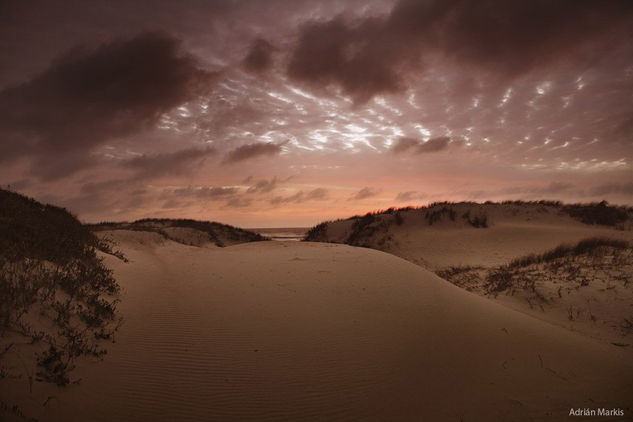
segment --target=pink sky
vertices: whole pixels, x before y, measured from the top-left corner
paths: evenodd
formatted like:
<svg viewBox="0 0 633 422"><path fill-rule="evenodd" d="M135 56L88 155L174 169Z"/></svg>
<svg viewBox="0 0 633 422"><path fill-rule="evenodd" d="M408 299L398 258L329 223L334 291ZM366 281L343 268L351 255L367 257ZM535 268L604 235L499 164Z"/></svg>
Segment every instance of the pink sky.
<svg viewBox="0 0 633 422"><path fill-rule="evenodd" d="M0 182L35 198L67 207L85 221L128 220L146 217L197 218L248 227L303 226L383 208L448 200L557 199L569 202L607 200L616 204L633 204L633 6L628 2L398 1L187 1L122 2L68 1L61 9L58 3L7 1L0 9L0 103Z"/></svg>

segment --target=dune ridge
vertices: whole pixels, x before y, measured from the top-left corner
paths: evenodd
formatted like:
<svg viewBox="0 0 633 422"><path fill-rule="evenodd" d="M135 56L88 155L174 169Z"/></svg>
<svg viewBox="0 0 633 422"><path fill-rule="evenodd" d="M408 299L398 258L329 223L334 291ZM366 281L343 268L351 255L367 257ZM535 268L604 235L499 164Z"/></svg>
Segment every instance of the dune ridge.
<svg viewBox="0 0 633 422"><path fill-rule="evenodd" d="M535 317L633 352L633 311L629 305L633 297L633 245L633 209L625 207L610 206L606 202L568 205L550 201L510 201L502 203L439 203L420 208L393 209L320 224L309 230L305 240L341 243L378 249L403 258L430 270L463 288ZM513 261L528 260L539 254L548 254L593 239L623 242L620 249L600 248L573 259L568 257L537 268L533 266L520 271L506 271ZM493 277L503 274L507 279L505 288L493 288L498 284ZM613 260L614 249L618 258Z"/></svg>
<svg viewBox="0 0 633 422"><path fill-rule="evenodd" d="M146 218L131 222L103 222L96 224L89 224L88 227L91 231L96 232L119 230L149 232L155 233L166 239L187 245L200 246L212 246L223 247L248 242L270 240L258 233L229 225L220 223L187 219L154 219Z"/></svg>

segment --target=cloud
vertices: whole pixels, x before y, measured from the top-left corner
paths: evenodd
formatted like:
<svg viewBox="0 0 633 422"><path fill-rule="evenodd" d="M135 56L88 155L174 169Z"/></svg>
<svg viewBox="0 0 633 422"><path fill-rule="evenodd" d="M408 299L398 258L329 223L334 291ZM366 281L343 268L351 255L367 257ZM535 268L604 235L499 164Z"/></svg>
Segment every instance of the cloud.
<svg viewBox="0 0 633 422"><path fill-rule="evenodd" d="M373 189L368 187L364 187L364 188L360 190L351 196L349 200L362 200L368 198L373 197L379 194L381 190Z"/></svg>
<svg viewBox="0 0 633 422"><path fill-rule="evenodd" d="M273 191L278 185L278 181L276 177L274 177L269 181L264 179L257 182L252 186L248 188L247 193L265 193Z"/></svg>
<svg viewBox="0 0 633 422"><path fill-rule="evenodd" d="M567 183L559 182L551 182L544 186L521 186L511 187L503 189L498 193L503 194L509 194L513 195L518 194L528 194L532 196L547 195L558 194L571 191L575 188L575 185Z"/></svg>
<svg viewBox="0 0 633 422"><path fill-rule="evenodd" d="M182 198L187 197L198 199L211 200L221 200L238 193L239 189L235 187L215 186L204 186L194 187L190 186L188 187L174 189L166 192L166 196Z"/></svg>
<svg viewBox="0 0 633 422"><path fill-rule="evenodd" d="M316 188L306 193L304 191L300 191L290 196L285 197L279 196L273 197L270 201L271 204L276 205L287 203L302 203L307 201L316 200L322 200L327 199L328 193L327 189L321 188Z"/></svg>
<svg viewBox="0 0 633 422"><path fill-rule="evenodd" d="M363 103L376 95L403 91L407 87L406 76L412 69L421 69L430 55L437 53L448 59L486 69L498 76L513 77L530 71L552 61L582 60L589 65L609 53L615 39L624 45L630 41L630 31L626 28L633 24L633 3L625 1L583 2L572 0L511 2L503 0L485 0L474 2L459 0L399 0L387 17L382 19L374 17L348 22L339 17L326 21L313 21L301 29L297 43L291 54L286 74L294 80L317 86L336 85L357 103Z"/></svg>
<svg viewBox="0 0 633 422"><path fill-rule="evenodd" d="M252 44L248 54L244 59L244 65L246 69L252 72L259 73L263 72L269 69L273 63L272 58L272 53L276 49L267 41L258 37Z"/></svg>
<svg viewBox="0 0 633 422"><path fill-rule="evenodd" d="M535 189L536 192L544 194L555 194L569 191L575 188L574 184L559 182L552 182L544 187L539 188Z"/></svg>
<svg viewBox="0 0 633 422"><path fill-rule="evenodd" d="M235 163L261 156L270 156L279 154L282 151L282 147L288 142L284 142L277 144L271 142L265 143L257 142L238 147L228 153L224 161L226 163Z"/></svg>
<svg viewBox="0 0 633 422"><path fill-rule="evenodd" d="M591 189L590 194L594 196L606 195L607 194L612 194L633 195L633 182L628 183L610 183L597 186L595 188Z"/></svg>
<svg viewBox="0 0 633 422"><path fill-rule="evenodd" d="M379 38L380 28L371 20L356 28L350 27L338 18L327 22L311 23L302 29L297 46L292 53L287 69L288 76L295 80L316 85L338 85L358 103L364 102L376 94L401 91L403 87L396 70L396 65L403 57L393 53Z"/></svg>
<svg viewBox="0 0 633 422"><path fill-rule="evenodd" d="M141 155L123 162L123 166L130 168L136 171L135 179L146 179L169 175L179 175L191 172L202 165L207 158L216 154L216 150L212 148L206 148L202 149L196 148L191 148L169 153L147 154Z"/></svg>
<svg viewBox="0 0 633 422"><path fill-rule="evenodd" d="M227 202L224 207L231 208L243 208L251 206L252 200L248 198L237 197L234 197L227 201Z"/></svg>
<svg viewBox="0 0 633 422"><path fill-rule="evenodd" d="M421 141L411 138L403 137L398 139L391 149L394 153L401 153L410 151L414 154L418 154L436 152L446 149L450 142L450 137L442 137L432 138L426 141Z"/></svg>
<svg viewBox="0 0 633 422"><path fill-rule="evenodd" d="M206 91L211 85L217 75L202 70L194 58L183 52L177 39L162 33L145 33L131 39L107 42L94 50L76 48L54 61L46 71L21 85L10 87L0 92L0 129L6 138L0 146L0 161L29 156L33 162L31 172L41 178L62 178L91 165L90 150L108 140L126 137L153 127L162 114Z"/></svg>
<svg viewBox="0 0 633 422"><path fill-rule="evenodd" d="M299 203L304 201L304 194L301 190L293 195L286 197L279 196L273 197L270 201L271 204L275 205L279 205L285 203Z"/></svg>
<svg viewBox="0 0 633 422"><path fill-rule="evenodd" d="M315 188L307 193L306 195L306 199L309 200L323 200L327 198L328 196L328 192L326 189L322 188Z"/></svg>
<svg viewBox="0 0 633 422"><path fill-rule="evenodd" d="M410 201L416 198L417 191L407 191L405 192L399 192L394 200L399 201Z"/></svg>

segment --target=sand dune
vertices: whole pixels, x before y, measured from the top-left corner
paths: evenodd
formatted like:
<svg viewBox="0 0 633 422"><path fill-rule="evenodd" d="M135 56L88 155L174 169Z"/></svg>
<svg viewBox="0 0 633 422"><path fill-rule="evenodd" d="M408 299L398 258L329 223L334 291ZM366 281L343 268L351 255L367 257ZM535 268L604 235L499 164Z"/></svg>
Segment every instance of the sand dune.
<svg viewBox="0 0 633 422"><path fill-rule="evenodd" d="M571 407L620 407L629 404L633 388L633 363L630 356L614 348L526 316L459 289L419 266L380 251L333 244L286 242L261 242L214 249L193 247L154 237L151 233L113 231L130 263L108 256L104 257L124 290L120 310L126 321L103 363L82 362L73 375L83 381L63 389L37 383L30 395L25 380L9 380L10 390L2 393L40 420L61 421L288 420L404 420L484 421L489 420L558 420L567 415Z"/></svg>
<svg viewBox="0 0 633 422"><path fill-rule="evenodd" d="M488 289L486 277L489 272L525 255L546 253L562 244L573 244L587 238L605 238L633 242L630 211L626 220L624 210L600 205L576 206L572 211L580 211L580 218L574 218L560 205L531 203L489 204L460 203L435 205L427 209L404 210L326 223L312 232L313 240L345 243L369 247L388 252L433 271L463 287L524 313L597 339L624 346L629 352L633 352L633 309L630 302L633 297L633 250L629 247L622 264L608 264L608 258L599 269L593 259L559 262L572 270L553 274L548 268L532 269L528 282L535 290L510 289L492 292ZM583 220L608 222L614 214L623 219L612 226L582 223ZM471 223L477 218L485 218L486 227L474 227Z"/></svg>
<svg viewBox="0 0 633 422"><path fill-rule="evenodd" d="M446 205L440 204L430 209L410 210L389 214L379 214L359 226L353 227L358 220L346 219L327 223L327 230L312 240L345 243L374 248L389 252L432 270L458 265L491 266L504 264L515 258L532 253L543 253L563 243L573 243L589 237L606 237L633 241L633 232L628 226L623 230L601 225L585 224L560 211L558 207L535 204L525 204L517 205L459 203ZM472 219L478 216L486 216L487 228L475 228L464 218L466 214ZM448 212L442 212L443 207L454 212L452 220Z"/></svg>

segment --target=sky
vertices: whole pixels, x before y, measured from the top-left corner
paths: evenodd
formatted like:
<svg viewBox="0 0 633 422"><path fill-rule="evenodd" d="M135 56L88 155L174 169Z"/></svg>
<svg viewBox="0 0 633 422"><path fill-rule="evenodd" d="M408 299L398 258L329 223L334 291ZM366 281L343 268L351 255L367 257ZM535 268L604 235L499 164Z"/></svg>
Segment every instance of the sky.
<svg viewBox="0 0 633 422"><path fill-rule="evenodd" d="M570 202L606 201L633 206L633 1L545 0L518 1L492 0L269 0L43 1L5 0L0 3L0 184L40 200L66 207L85 222L132 220L147 217L213 220L245 227L306 226L373 210L443 201L462 201L555 199Z"/></svg>

